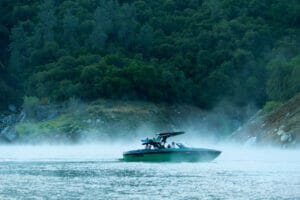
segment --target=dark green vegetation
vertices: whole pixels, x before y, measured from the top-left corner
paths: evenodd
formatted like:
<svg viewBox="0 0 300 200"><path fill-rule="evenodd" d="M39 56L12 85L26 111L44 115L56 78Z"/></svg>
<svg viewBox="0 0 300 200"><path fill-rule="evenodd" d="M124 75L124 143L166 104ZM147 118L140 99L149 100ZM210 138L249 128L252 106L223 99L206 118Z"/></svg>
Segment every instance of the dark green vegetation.
<svg viewBox="0 0 300 200"><path fill-rule="evenodd" d="M8 104L21 104L24 96L35 96L46 101L59 102L74 97L87 101L103 98L127 100L142 100L155 102L186 103L193 104L203 108L210 108L223 98L242 106L250 101L262 107L266 101L285 101L300 91L300 36L300 5L298 0L285 1L281 0L154 0L122 0L116 1L104 0L0 0L0 106L6 109Z"/></svg>

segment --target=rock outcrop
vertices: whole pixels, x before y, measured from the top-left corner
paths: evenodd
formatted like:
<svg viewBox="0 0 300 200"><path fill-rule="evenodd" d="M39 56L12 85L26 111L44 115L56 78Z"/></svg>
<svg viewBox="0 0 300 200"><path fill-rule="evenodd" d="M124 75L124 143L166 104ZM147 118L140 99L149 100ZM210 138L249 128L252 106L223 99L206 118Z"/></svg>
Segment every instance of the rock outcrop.
<svg viewBox="0 0 300 200"><path fill-rule="evenodd" d="M300 146L300 93L278 108L272 112L268 114L264 114L260 111L252 118L245 124L236 131L230 136L231 139L238 142L250 143L260 145L279 145L283 147L293 147Z"/></svg>
<svg viewBox="0 0 300 200"><path fill-rule="evenodd" d="M18 135L18 134L15 129L15 125L20 122L21 122L25 119L26 115L24 112L22 112L18 113L16 111L9 113L0 115L0 142L3 141L7 142L11 142L17 139Z"/></svg>

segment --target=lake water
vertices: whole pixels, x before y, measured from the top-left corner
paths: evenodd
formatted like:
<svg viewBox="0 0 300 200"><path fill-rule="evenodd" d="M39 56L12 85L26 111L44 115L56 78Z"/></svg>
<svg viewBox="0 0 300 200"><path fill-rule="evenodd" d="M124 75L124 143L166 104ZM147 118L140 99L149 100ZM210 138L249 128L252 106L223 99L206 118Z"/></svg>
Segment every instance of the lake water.
<svg viewBox="0 0 300 200"><path fill-rule="evenodd" d="M82 146L26 146L0 147L0 199L280 199L300 199L300 151L289 151L265 149L258 150L235 148L223 148L223 153L215 161L208 163L126 163L117 161L124 147L113 146L113 152L107 147L103 148L96 145L84 145Z"/></svg>

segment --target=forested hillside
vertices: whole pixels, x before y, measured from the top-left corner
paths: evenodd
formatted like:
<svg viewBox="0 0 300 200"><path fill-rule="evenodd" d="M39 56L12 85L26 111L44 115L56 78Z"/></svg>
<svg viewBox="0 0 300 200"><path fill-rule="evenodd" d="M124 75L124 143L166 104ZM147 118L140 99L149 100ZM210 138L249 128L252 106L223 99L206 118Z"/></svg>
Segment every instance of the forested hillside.
<svg viewBox="0 0 300 200"><path fill-rule="evenodd" d="M267 101L285 101L300 91L300 4L298 0L170 0L4 0L0 0L0 106L6 109L8 104L21 105L25 96L35 96L43 100L53 102L61 102L73 97L86 101L102 98L126 100L142 100L154 102L183 103L193 104L203 108L211 108L222 98L241 106L251 101L262 107Z"/></svg>

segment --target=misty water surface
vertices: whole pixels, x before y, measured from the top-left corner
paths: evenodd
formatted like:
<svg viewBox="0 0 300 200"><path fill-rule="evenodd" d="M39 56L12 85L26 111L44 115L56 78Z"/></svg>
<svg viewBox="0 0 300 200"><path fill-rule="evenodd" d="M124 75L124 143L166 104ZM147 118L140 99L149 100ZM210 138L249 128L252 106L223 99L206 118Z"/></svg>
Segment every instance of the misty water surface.
<svg viewBox="0 0 300 200"><path fill-rule="evenodd" d="M124 145L102 145L63 146L0 146L0 199L300 199L300 160L299 151L293 151L266 149L253 149L218 147L217 148L223 150L223 154L213 162L206 163L126 163L117 161L124 149L131 148Z"/></svg>

